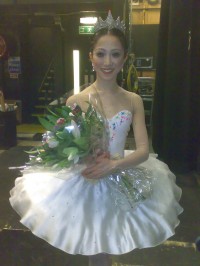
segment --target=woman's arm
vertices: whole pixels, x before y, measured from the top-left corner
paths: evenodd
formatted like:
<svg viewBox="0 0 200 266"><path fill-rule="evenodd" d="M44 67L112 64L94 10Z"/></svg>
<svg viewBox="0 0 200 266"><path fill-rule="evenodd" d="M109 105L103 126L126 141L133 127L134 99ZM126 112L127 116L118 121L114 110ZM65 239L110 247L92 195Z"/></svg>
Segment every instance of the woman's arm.
<svg viewBox="0 0 200 266"><path fill-rule="evenodd" d="M76 104L80 107L83 112L87 112L86 111L88 107L88 103L89 97L87 93L81 92L78 94L73 95L67 99L66 104L67 105L71 107L73 107L74 104ZM86 91L86 90L87 89L83 90Z"/></svg>
<svg viewBox="0 0 200 266"><path fill-rule="evenodd" d="M133 94L133 105L134 111L132 126L133 124L134 139L135 137L136 150L132 153L124 158L116 161L116 168L120 168L118 169L125 168L131 166L136 166L141 163L148 159L149 153L149 147L148 136L145 123L145 119L144 108L142 99L139 95L135 94Z"/></svg>

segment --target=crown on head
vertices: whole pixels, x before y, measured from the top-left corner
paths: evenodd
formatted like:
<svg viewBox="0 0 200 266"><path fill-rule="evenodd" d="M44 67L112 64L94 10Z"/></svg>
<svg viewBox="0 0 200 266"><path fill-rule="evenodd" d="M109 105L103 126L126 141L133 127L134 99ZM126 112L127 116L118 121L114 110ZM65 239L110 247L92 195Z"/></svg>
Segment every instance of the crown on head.
<svg viewBox="0 0 200 266"><path fill-rule="evenodd" d="M104 28L108 28L106 29L110 30L112 29L115 28L123 32L124 34L125 32L125 23L122 21L120 21L120 17L117 18L117 20L114 20L112 16L111 12L109 9L108 15L105 21L100 17L99 18L95 25L94 26L94 33L95 33L100 30Z"/></svg>

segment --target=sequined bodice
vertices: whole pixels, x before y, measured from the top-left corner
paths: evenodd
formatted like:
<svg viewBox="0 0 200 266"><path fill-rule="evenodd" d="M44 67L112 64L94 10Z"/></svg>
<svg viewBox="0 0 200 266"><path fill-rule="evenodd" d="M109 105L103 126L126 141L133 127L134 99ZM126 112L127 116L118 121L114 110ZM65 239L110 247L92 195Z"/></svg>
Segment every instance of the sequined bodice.
<svg viewBox="0 0 200 266"><path fill-rule="evenodd" d="M109 142L109 146L110 152L113 157L123 157L124 155L124 149L127 135L129 131L131 123L132 123L132 114L130 111L126 110L119 111L116 115L109 119L108 118L109 130L110 138Z"/></svg>

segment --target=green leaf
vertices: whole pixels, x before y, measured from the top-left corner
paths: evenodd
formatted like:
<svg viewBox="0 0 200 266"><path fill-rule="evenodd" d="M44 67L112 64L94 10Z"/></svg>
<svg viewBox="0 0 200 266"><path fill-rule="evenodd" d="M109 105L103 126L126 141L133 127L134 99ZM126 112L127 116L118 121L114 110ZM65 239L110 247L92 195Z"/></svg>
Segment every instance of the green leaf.
<svg viewBox="0 0 200 266"><path fill-rule="evenodd" d="M70 107L68 106L62 106L62 108L56 108L55 111L57 112L57 116L58 115L65 118L69 117L69 113L72 111Z"/></svg>
<svg viewBox="0 0 200 266"><path fill-rule="evenodd" d="M33 150L29 151L24 151L27 153L32 155L37 154L38 154L39 151L37 150Z"/></svg>
<svg viewBox="0 0 200 266"><path fill-rule="evenodd" d="M66 140L70 143L72 139L72 137L70 133L68 131L64 130L65 131L60 131L56 132L56 136L60 139L62 140Z"/></svg>
<svg viewBox="0 0 200 266"><path fill-rule="evenodd" d="M73 162L66 160L68 159L64 159L62 160L58 162L56 162L58 163L54 165L54 168L64 168L64 167L68 168L72 163Z"/></svg>
<svg viewBox="0 0 200 266"><path fill-rule="evenodd" d="M64 116L68 116L71 111L72 113L72 109L71 108L67 106L63 106L62 110L61 108L62 113Z"/></svg>
<svg viewBox="0 0 200 266"><path fill-rule="evenodd" d="M43 127L49 131L52 131L54 124L53 124L47 120L47 119L42 117L38 117L39 121Z"/></svg>
<svg viewBox="0 0 200 266"><path fill-rule="evenodd" d="M89 138L87 137L79 137L81 138L77 138L72 141L77 145L77 146L86 151L87 150L89 149Z"/></svg>
<svg viewBox="0 0 200 266"><path fill-rule="evenodd" d="M50 113L54 116L58 116L58 114L55 114L57 113L53 111L48 107L46 108L49 113Z"/></svg>
<svg viewBox="0 0 200 266"><path fill-rule="evenodd" d="M28 154L32 154L30 155L38 154L44 152L45 152L44 147L45 146L36 146L38 147L34 147L30 150L28 151L24 151Z"/></svg>
<svg viewBox="0 0 200 266"><path fill-rule="evenodd" d="M68 156L73 156L79 153L77 152L79 151L78 148L74 147L68 147L63 149L63 153Z"/></svg>
<svg viewBox="0 0 200 266"><path fill-rule="evenodd" d="M65 157L68 157L68 154L63 153L63 149L65 149L66 148L66 146L63 145L59 145L57 149L57 154L62 158L64 157L65 158ZM67 146L67 147L69 147Z"/></svg>
<svg viewBox="0 0 200 266"><path fill-rule="evenodd" d="M60 117L59 116L47 115L46 117L51 123L55 125L57 121Z"/></svg>

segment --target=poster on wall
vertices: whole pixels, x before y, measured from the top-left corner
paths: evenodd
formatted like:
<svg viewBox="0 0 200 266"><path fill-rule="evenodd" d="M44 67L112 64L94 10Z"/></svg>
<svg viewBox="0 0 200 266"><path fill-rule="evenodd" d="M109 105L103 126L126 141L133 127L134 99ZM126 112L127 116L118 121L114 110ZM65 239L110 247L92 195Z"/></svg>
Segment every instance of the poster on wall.
<svg viewBox="0 0 200 266"><path fill-rule="evenodd" d="M20 57L18 56L16 57L9 57L8 62L8 70L10 78L17 79L18 79L19 74L21 74L21 64Z"/></svg>

